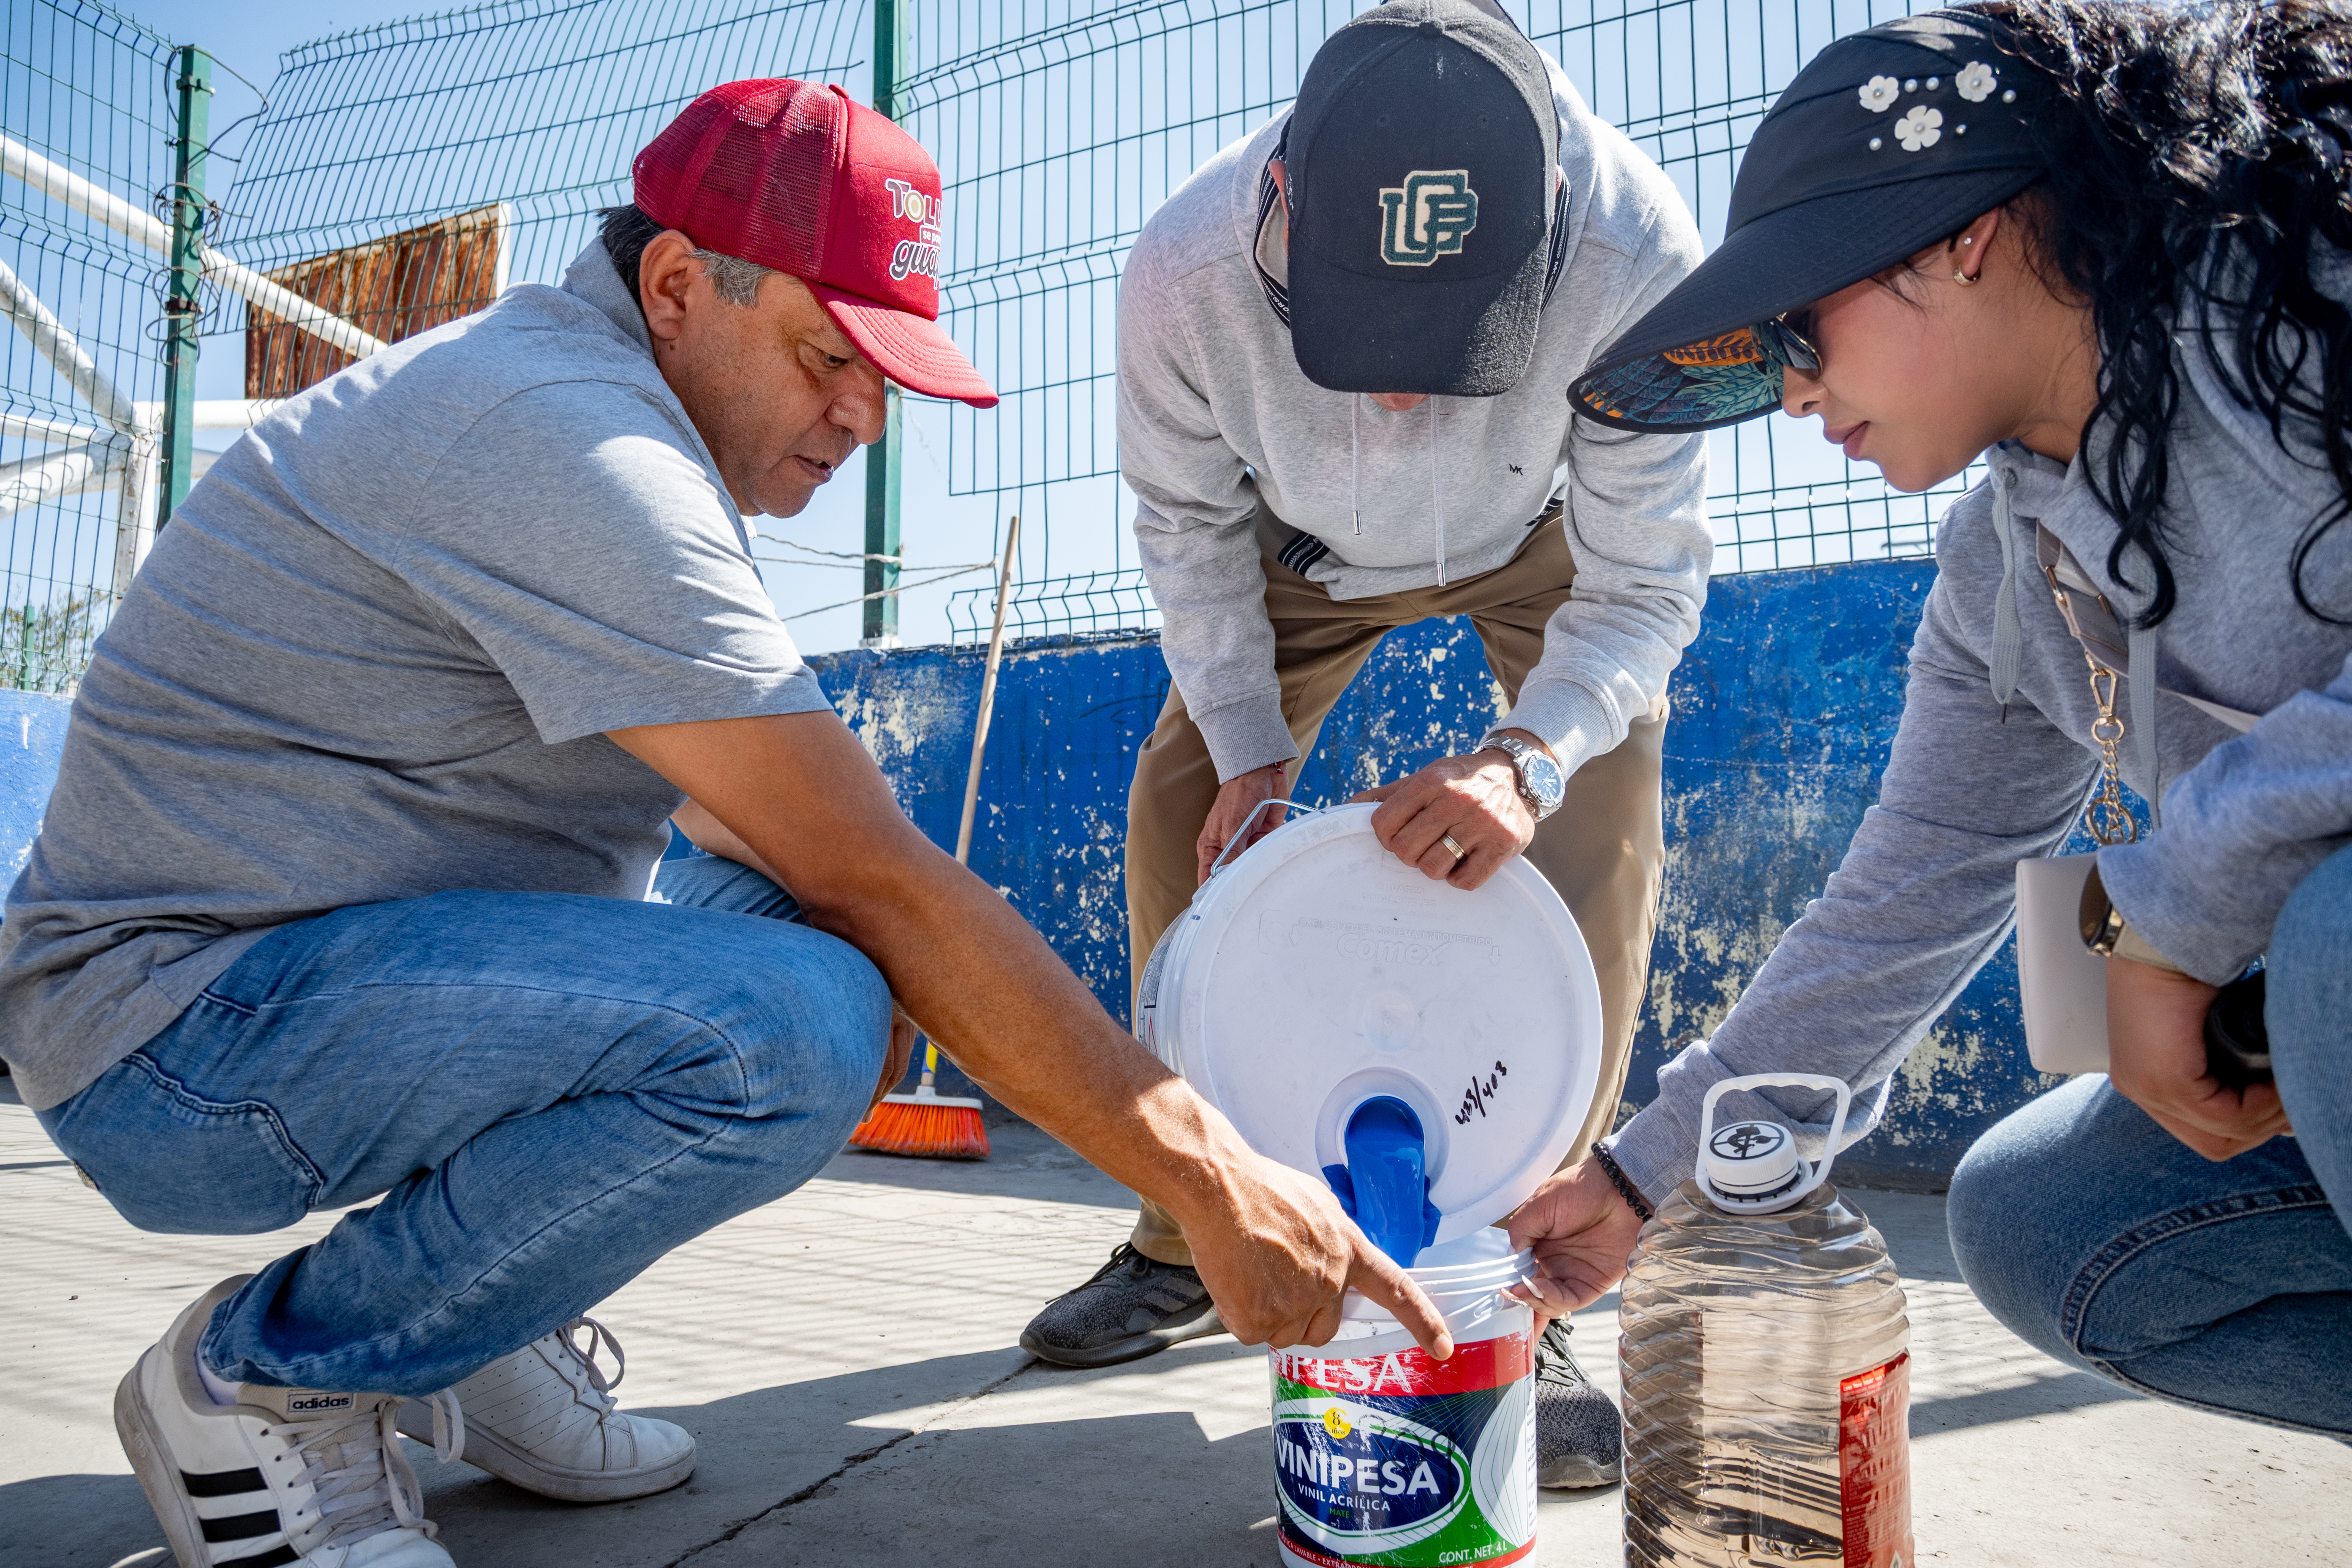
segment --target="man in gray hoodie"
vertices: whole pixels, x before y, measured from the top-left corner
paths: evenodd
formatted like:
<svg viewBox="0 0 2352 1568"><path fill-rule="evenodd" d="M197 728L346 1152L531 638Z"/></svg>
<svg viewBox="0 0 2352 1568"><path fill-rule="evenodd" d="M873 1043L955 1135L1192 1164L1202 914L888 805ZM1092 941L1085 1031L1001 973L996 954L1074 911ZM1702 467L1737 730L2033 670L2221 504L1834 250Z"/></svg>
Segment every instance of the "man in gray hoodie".
<svg viewBox="0 0 2352 1568"><path fill-rule="evenodd" d="M1522 850L1563 896L1590 943L1601 983L1606 1056L1578 1152L1612 1128L1646 973L1663 858L1659 776L1666 678L1698 626L1710 559L1703 437L1626 435L1570 418L1564 390L1584 362L1696 266L1696 229L1668 179L1617 132L1591 116L1561 72L1496 8L1469 0L1394 0L1334 33L1311 61L1294 109L1209 160L1147 223L1128 262L1121 299L1119 437L1140 554L1161 611L1172 687L1130 794L1127 867L1133 963L1139 970L1221 852L1272 829L1290 771L1384 632L1433 616L1470 616L1508 703L1477 747L1385 787L1374 826L1388 848L1433 877L1474 889ZM1128 1361L1221 1326L1181 1229L1148 1201L1135 1234L1095 1279L1047 1307L1022 1339L1034 1354L1075 1366ZM1593 1394L1596 1426L1585 1460L1548 1466L1548 1484L1599 1484L1615 1475L1614 1413ZM1559 1325L1547 1339L1549 1367L1582 1394Z"/></svg>

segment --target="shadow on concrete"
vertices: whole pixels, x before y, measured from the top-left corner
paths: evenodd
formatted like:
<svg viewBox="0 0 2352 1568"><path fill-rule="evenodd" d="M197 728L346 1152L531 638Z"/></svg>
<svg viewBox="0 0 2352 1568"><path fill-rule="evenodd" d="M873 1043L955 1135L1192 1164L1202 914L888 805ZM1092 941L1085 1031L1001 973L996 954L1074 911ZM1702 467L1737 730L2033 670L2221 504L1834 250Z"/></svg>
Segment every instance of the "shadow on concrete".
<svg viewBox="0 0 2352 1568"><path fill-rule="evenodd" d="M1985 1390L1913 1403L1910 1427L1915 1436L2032 1419L2064 1411L2112 1403L2141 1400L2142 1395L2087 1373L2071 1372L2016 1386Z"/></svg>
<svg viewBox="0 0 2352 1568"><path fill-rule="evenodd" d="M76 1474L41 1476L0 1485L0 1562L11 1568L108 1568L152 1550L162 1552L152 1561L169 1564L169 1552L136 1479L125 1472L118 1475Z"/></svg>
<svg viewBox="0 0 2352 1568"><path fill-rule="evenodd" d="M1099 1173L1086 1159L1035 1126L1019 1121L988 1124L992 1154L982 1161L933 1160L845 1148L819 1173L824 1179L913 1190L1040 1200L1133 1211L1137 1199L1116 1182Z"/></svg>
<svg viewBox="0 0 2352 1568"><path fill-rule="evenodd" d="M658 1405L624 1398L624 1409L678 1423L695 1435L698 1447L698 1469L685 1485L649 1498L595 1506L555 1502L510 1486L467 1465L438 1466L426 1447L410 1443L407 1451L425 1488L427 1515L442 1528L442 1542L461 1565L502 1568L568 1568L595 1564L668 1564L681 1561L907 1441L917 1419L997 1386L1029 1363L1025 1353L1011 1349L950 1356L754 1389L698 1405Z"/></svg>
<svg viewBox="0 0 2352 1568"><path fill-rule="evenodd" d="M738 1568L789 1563L802 1568L886 1563L962 1568L1039 1568L1045 1564L1115 1562L1122 1568L1278 1568L1273 1525L1275 1500L1270 1438L1265 1426L1211 1442L1190 1415L1165 1412L929 1432L906 1442L683 1561L692 1568Z"/></svg>

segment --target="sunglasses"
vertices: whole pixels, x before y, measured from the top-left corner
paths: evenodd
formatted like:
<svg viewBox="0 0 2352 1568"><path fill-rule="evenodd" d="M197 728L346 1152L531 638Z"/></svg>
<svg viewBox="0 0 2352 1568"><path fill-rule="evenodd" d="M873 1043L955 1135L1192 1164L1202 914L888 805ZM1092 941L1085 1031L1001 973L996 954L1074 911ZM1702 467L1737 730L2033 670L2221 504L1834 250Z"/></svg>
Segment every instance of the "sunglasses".
<svg viewBox="0 0 2352 1568"><path fill-rule="evenodd" d="M1821 354L1808 334L1811 325L1809 310L1789 311L1755 326L1759 338L1768 339L1777 349L1784 365L1807 374L1817 374L1821 367Z"/></svg>

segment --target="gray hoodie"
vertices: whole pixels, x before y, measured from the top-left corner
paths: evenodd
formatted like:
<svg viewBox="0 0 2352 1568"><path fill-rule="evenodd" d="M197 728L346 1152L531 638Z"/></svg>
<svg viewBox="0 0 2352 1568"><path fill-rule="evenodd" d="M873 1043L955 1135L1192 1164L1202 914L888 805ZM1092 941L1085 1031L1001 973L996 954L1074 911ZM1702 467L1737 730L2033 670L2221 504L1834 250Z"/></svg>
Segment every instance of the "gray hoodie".
<svg viewBox="0 0 2352 1568"><path fill-rule="evenodd" d="M2060 847L2099 772L2087 665L2034 561L2037 521L2056 535L2120 614L2146 604L2105 572L2116 525L2086 485L2084 457L2065 467L2007 443L1989 454L1990 475L1950 508L1936 540L1938 572L1912 647L1906 702L1879 795L1820 899L1790 928L1712 1038L1689 1047L1658 1074L1660 1093L1610 1145L1627 1175L1654 1200L1693 1174L1701 1098L1720 1079L1774 1070L1832 1073L1855 1087L1859 1137L1877 1118L1895 1068L2008 935L2014 915L2014 862ZM2352 628L2315 620L2294 602L2289 558L2306 523L2335 504L2338 493L2303 431L2294 462L2279 450L2265 422L2230 395L2196 346L2175 354L2185 383L2171 437L2166 543L2179 593L2173 613L2132 651L2130 688L2152 652L2159 690L2118 693L2125 781L2161 805L2159 827L2136 844L2100 850L2101 879L2130 926L2188 973L2217 985L2235 977L2265 949L2277 912L2302 879L2352 835ZM2305 582L2314 602L2341 616L2352 605L2352 521L2312 553ZM1777 1089L1763 1096L1817 1141L1829 1121L1829 1097ZM2014 691L2005 708L1994 689L1997 637L2005 619L2019 640ZM2244 735L2176 693L2262 717Z"/></svg>
<svg viewBox="0 0 2352 1568"><path fill-rule="evenodd" d="M1125 269L1119 303L1119 440L1123 474L1139 500L1134 522L1140 557L1164 618L1163 655L1223 779L1298 755L1281 714L1263 570L1250 520L1260 498L1283 520L1329 548L1305 571L1340 601L1459 581L1506 564L1559 489L1579 573L1570 597L1549 622L1543 656L1507 721L1544 738L1568 770L1615 746L1655 699L1697 626L1710 562L1704 437L1630 435L1571 418L1564 390L1597 351L1688 273L1701 256L1696 230L1670 181L1620 133L1593 117L1549 59L1559 112L1571 247L1527 373L1512 392L1494 398L1434 398L1402 416L1307 381L1258 278L1258 180L1288 120L1285 115L1209 159L1146 223Z"/></svg>

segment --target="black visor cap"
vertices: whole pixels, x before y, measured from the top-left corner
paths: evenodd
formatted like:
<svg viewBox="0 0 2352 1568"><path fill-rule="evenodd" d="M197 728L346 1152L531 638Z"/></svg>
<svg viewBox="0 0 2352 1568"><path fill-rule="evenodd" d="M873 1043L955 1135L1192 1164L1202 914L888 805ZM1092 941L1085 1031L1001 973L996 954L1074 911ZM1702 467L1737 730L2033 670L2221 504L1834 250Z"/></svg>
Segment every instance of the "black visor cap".
<svg viewBox="0 0 2352 1568"><path fill-rule="evenodd" d="M1723 242L1702 265L1601 353L1568 395L1578 414L1628 429L1678 434L1737 424L1779 407L1780 367L1766 357L1744 378L1706 364L1706 348L1875 275L1956 232L2042 179L2047 167L2031 129L2031 112L2048 100L2049 81L2009 50L2007 26L1978 13L1939 12L1905 19L1832 42L1792 81L1762 121L1741 161Z"/></svg>

